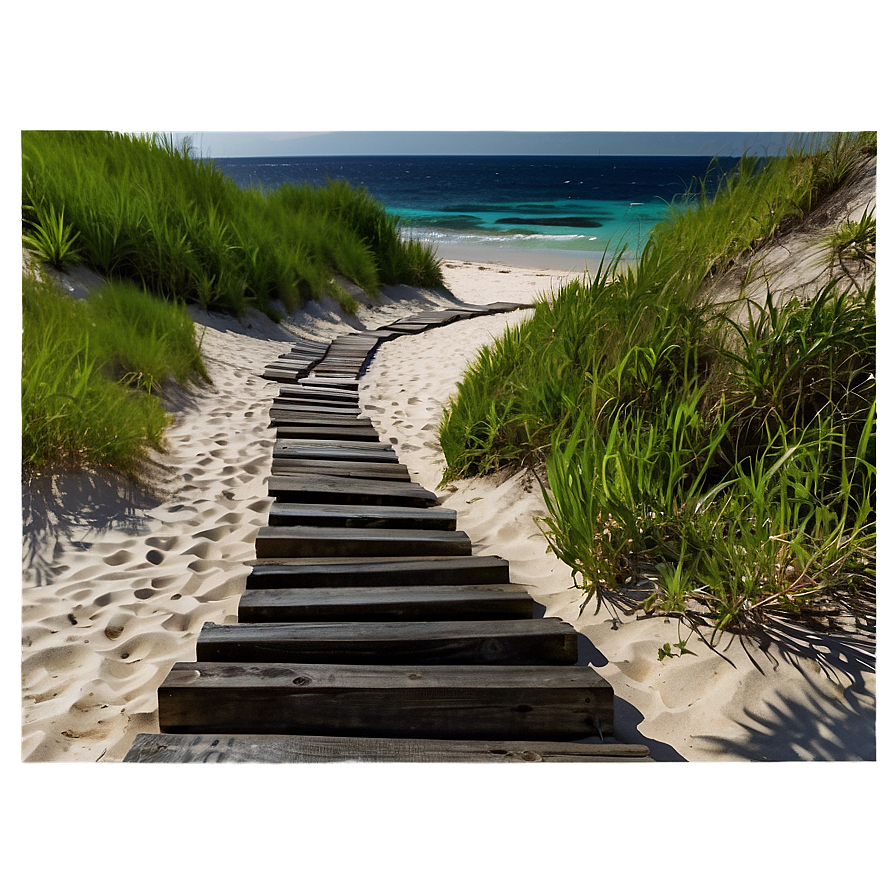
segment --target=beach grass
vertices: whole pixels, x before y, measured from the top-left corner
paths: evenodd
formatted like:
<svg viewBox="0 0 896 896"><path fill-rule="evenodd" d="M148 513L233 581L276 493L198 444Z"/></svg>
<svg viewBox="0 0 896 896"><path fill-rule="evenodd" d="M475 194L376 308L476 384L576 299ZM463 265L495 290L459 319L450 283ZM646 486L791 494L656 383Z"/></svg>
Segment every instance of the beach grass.
<svg viewBox="0 0 896 896"><path fill-rule="evenodd" d="M617 254L593 273L536 300L534 317L480 352L443 417L439 436L447 461L446 480L508 468L544 469L548 515L543 524L547 540L591 600L648 579L655 587L643 608L710 623L718 631L760 624L770 610L792 612L873 592L875 529L875 289L834 278L811 296L725 307L709 302L707 285L731 264L799 220L848 179L876 148L872 134L836 135L826 145L802 144L778 160L743 160L713 192L697 186L656 226L636 266L621 268ZM869 220L837 237L839 249L874 257Z"/></svg>
<svg viewBox="0 0 896 896"><path fill-rule="evenodd" d="M364 190L336 180L322 187L285 185L271 192L239 189L211 160L196 157L189 144L178 145L168 136L81 131L35 131L22 133L23 180L22 185L23 241L38 260L62 268L78 260L102 274L139 283L156 295L240 316L253 308L276 314L275 303L289 312L307 300L329 294L353 311L353 301L333 278L340 274L374 296L382 285L401 282L414 286L443 286L440 265L432 248L400 238L398 221Z"/></svg>
<svg viewBox="0 0 896 896"><path fill-rule="evenodd" d="M132 475L151 448L164 449L164 432L170 421L159 395L171 381L185 384L194 378L207 378L193 324L183 305L160 300L129 283L110 283L88 301L74 301L51 283L24 276L23 280L22 401L22 462L26 473L48 467L109 467Z"/></svg>

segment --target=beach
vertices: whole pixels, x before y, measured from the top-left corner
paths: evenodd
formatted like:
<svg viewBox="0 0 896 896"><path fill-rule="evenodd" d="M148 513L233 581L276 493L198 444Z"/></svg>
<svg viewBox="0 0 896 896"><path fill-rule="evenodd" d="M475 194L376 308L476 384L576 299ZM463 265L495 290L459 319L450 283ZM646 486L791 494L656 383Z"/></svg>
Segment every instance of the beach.
<svg viewBox="0 0 896 896"><path fill-rule="evenodd" d="M169 453L153 458L146 488L100 473L51 475L23 484L22 759L31 762L116 762L122 760L137 733L158 731L156 690L175 662L194 660L197 634L205 622L234 623L258 529L265 524L271 500L265 496L273 442L266 411L280 386L260 377L263 368L300 336L325 341L352 329L377 327L405 315L454 303L526 302L560 287L571 271L468 260L445 260L446 291L387 286L378 302L363 302L353 317L331 302L313 302L279 325L254 312L241 323L221 315L194 311L211 384L169 394L167 401L176 421L168 433ZM418 482L437 493L458 515L458 527L471 535L475 554L496 554L510 561L511 581L525 585L546 615L568 620L580 632L580 662L590 662L615 689L617 740L648 745L657 761L802 760L874 760L876 679L872 659L822 636L799 631L764 644L725 636L713 649L693 636L687 644L694 654L658 661L657 648L682 636L675 621L661 618L640 619L606 603L599 610L574 588L569 569L549 553L536 521L546 514L539 482L528 472L439 485L445 465L438 443L438 423L458 380L481 346L533 313L525 310L463 321L381 345L360 384L361 406Z"/></svg>

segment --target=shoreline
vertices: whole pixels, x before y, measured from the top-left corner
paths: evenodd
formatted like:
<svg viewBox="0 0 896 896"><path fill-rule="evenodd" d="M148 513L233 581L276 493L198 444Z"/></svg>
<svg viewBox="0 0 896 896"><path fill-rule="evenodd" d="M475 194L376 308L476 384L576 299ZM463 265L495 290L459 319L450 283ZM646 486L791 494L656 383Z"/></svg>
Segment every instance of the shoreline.
<svg viewBox="0 0 896 896"><path fill-rule="evenodd" d="M23 563L22 758L32 762L120 762L138 732L157 730L157 688L175 661L194 659L195 640L204 621L233 622L259 529L271 503L265 494L272 442L266 412L280 386L259 377L263 367L301 334L326 341L353 328L378 326L414 311L462 302L529 301L572 276L568 271L451 258L444 263L448 291L387 287L380 302L364 304L353 317L330 301L312 303L279 325L256 313L241 324L232 318L194 311L213 385L181 396L169 436L170 454L156 458L156 491L138 491L111 477L83 474L48 477L42 491L31 489ZM521 475L455 482L438 491L474 542L474 553L497 554L511 562L512 580L525 584L548 614L571 622L583 637L581 654L615 687L619 740L648 744L655 760L736 760L873 759L875 755L875 675L829 657L820 661L773 649L765 653L734 642L722 656L700 648L696 655L658 662L655 650L676 631L670 620L616 620L607 608L578 615L581 594L570 588L569 571L545 547L534 520L545 512L538 485ZM360 385L362 404L417 481L435 490L442 472L437 422L464 369L482 345L533 312L526 310L462 322L381 345Z"/></svg>
<svg viewBox="0 0 896 896"><path fill-rule="evenodd" d="M578 276L597 271L604 260L612 257L609 253L597 252L580 252L557 250L530 250L505 247L496 250L485 246L463 246L452 244L443 251L439 244L433 244L440 260L445 264L460 262L478 263L531 270L551 271L567 275ZM623 261L619 266L626 266L631 262Z"/></svg>

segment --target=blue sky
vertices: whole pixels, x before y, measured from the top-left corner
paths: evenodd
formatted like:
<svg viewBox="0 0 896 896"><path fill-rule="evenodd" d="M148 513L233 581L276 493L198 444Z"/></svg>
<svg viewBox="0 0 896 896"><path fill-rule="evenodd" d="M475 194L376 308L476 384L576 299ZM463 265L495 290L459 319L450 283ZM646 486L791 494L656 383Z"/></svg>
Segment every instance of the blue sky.
<svg viewBox="0 0 896 896"><path fill-rule="evenodd" d="M219 131L175 131L177 141L188 136L199 154L208 157L351 155L502 154L566 154L739 156L746 152L754 155L777 154L794 134L785 132L636 132L614 131L603 132L447 131L339 131L317 132Z"/></svg>

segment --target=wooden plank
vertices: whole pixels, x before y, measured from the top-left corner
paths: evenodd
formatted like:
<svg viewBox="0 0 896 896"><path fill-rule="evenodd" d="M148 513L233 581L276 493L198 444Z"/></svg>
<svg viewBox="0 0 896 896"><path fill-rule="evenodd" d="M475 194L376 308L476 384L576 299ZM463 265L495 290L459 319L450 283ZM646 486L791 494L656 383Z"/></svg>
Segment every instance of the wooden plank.
<svg viewBox="0 0 896 896"><path fill-rule="evenodd" d="M324 405L300 404L292 405L288 408L284 407L278 407L276 405L269 410L269 417L273 423L294 423L299 419L297 415L312 413L335 417L358 418L361 414L360 408L352 409L338 408Z"/></svg>
<svg viewBox="0 0 896 896"><path fill-rule="evenodd" d="M303 397L277 397L272 400L271 407L284 410L294 411L301 408L303 413L315 413L326 416L336 413L341 414L347 418L356 418L360 415L354 412L361 412L357 402L336 404L329 399L316 400Z"/></svg>
<svg viewBox="0 0 896 896"><path fill-rule="evenodd" d="M464 557L427 557L415 558L393 557L358 559L343 558L279 560L276 564L262 559L252 562L253 568L247 578L246 589L326 587L450 585L509 584L509 567L507 561L497 557L481 556Z"/></svg>
<svg viewBox="0 0 896 896"><path fill-rule="evenodd" d="M389 443L381 442L376 444L366 443L354 439L320 440L278 439L274 445L274 452L281 452L300 451L304 449L313 449L318 450L324 448L334 450L346 450L364 453L372 458L379 457L390 457L397 461L393 446ZM280 456L288 456L286 453Z"/></svg>
<svg viewBox="0 0 896 896"><path fill-rule="evenodd" d="M555 618L485 621L420 621L240 623L235 625L204 624L196 641L197 662L445 665L574 665L577 658L577 633L571 625Z"/></svg>
<svg viewBox="0 0 896 896"><path fill-rule="evenodd" d="M268 369L266 368L261 377L281 383L295 382L298 374L294 371L287 371L276 369Z"/></svg>
<svg viewBox="0 0 896 896"><path fill-rule="evenodd" d="M351 402L358 404L358 393L341 388L309 385L306 381L292 385L281 387L280 397L299 397L306 396L318 399L324 399L336 402Z"/></svg>
<svg viewBox="0 0 896 896"><path fill-rule="evenodd" d="M322 424L311 424L293 425L283 424L275 426L277 439L330 440L351 440L365 442L379 442L380 438L379 432L371 426L359 426L341 424L337 426L329 426Z"/></svg>
<svg viewBox="0 0 896 896"><path fill-rule="evenodd" d="M334 447L334 443L329 440L322 439L317 441L311 440L300 447L294 447L275 449L273 453L274 458L288 459L293 458L380 463L394 465L399 463L397 455L391 450L364 450L370 448L389 448L377 443L359 441L352 443L341 442L342 446L348 444L352 447Z"/></svg>
<svg viewBox="0 0 896 896"><path fill-rule="evenodd" d="M290 387L284 385L281 389L281 394L274 399L276 403L290 407L303 404L316 406L321 405L331 408L344 409L347 415L352 415L353 411L358 408L359 400L358 395L347 395L341 400L328 395L314 395L308 389L298 394L283 394L283 390Z"/></svg>
<svg viewBox="0 0 896 896"><path fill-rule="evenodd" d="M313 504L297 504L275 500L269 512L269 525L274 526L339 526L351 529L376 527L393 528L456 530L456 512L442 507L414 508L383 506Z"/></svg>
<svg viewBox="0 0 896 896"><path fill-rule="evenodd" d="M330 388L339 389L357 392L358 388L358 381L354 378L342 378L330 376L324 377L320 377L316 368L309 376L299 380L299 384L305 384L313 386L317 386L321 385Z"/></svg>
<svg viewBox="0 0 896 896"><path fill-rule="evenodd" d="M384 504L421 507L437 505L440 501L436 495L416 483L379 480L349 479L345 477L313 474L272 475L267 482L268 494L281 500L295 503L370 504Z"/></svg>
<svg viewBox="0 0 896 896"><path fill-rule="evenodd" d="M328 414L321 414L314 412L298 413L293 425L310 427L323 426L335 427L366 431L374 429L370 418L364 416L350 415L335 416Z"/></svg>
<svg viewBox="0 0 896 896"><path fill-rule="evenodd" d="M241 597L238 609L239 622L371 621L396 620L409 621L439 619L445 620L524 619L533 617L534 601L526 591L519 586L494 585L490 586L423 586L399 588L371 588L269 589L247 590Z"/></svg>
<svg viewBox="0 0 896 896"><path fill-rule="evenodd" d="M401 463L390 464L359 461L312 460L295 458L273 458L271 470L272 475L286 475L298 473L320 474L341 476L347 478L380 479L385 480L411 482L407 467Z"/></svg>
<svg viewBox="0 0 896 896"><path fill-rule="evenodd" d="M323 557L468 556L472 553L470 538L465 533L457 531L398 529L347 529L343 527L301 527L267 526L260 529L255 541L256 555L259 559L266 558Z"/></svg>
<svg viewBox="0 0 896 896"><path fill-rule="evenodd" d="M349 738L303 735L188 735L139 733L122 761L132 763L300 763L344 762L421 763L521 763L614 762L651 761L647 746L610 743L527 741L464 741L393 738Z"/></svg>
<svg viewBox="0 0 896 896"><path fill-rule="evenodd" d="M453 739L574 740L613 733L613 691L591 667L567 666L361 666L334 664L252 664L248 663L177 663L159 688L159 722L162 733L295 734Z"/></svg>

